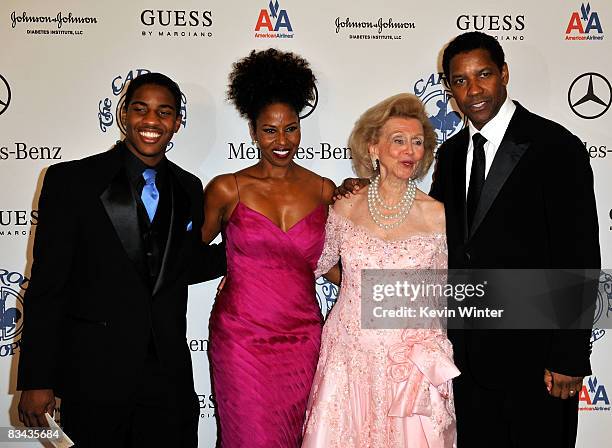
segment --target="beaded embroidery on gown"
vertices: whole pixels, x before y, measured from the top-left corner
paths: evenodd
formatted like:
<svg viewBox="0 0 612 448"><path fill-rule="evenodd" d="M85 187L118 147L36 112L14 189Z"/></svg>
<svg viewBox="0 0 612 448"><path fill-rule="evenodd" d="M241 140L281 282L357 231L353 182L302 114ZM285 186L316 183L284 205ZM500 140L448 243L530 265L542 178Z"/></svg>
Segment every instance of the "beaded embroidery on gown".
<svg viewBox="0 0 612 448"><path fill-rule="evenodd" d="M447 448L455 446L456 430L451 379L460 373L452 361L452 347L443 330L411 329L365 330L361 328L361 269L445 269L447 265L446 235L438 233L412 236L405 240L389 241L378 238L330 208L326 226L325 244L315 275L326 273L342 257L343 277L338 299L324 326L319 360L309 399L302 447L311 448Z"/></svg>

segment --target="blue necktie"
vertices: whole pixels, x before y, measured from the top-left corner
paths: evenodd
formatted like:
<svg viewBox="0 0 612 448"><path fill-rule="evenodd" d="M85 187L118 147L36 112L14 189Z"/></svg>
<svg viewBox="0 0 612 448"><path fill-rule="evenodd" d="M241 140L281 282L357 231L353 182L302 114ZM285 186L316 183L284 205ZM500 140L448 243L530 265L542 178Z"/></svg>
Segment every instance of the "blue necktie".
<svg viewBox="0 0 612 448"><path fill-rule="evenodd" d="M153 221L159 201L159 193L155 184L156 170L152 169L147 169L143 172L143 176L145 180L145 184L142 191L141 198L147 212L150 222L154 222Z"/></svg>

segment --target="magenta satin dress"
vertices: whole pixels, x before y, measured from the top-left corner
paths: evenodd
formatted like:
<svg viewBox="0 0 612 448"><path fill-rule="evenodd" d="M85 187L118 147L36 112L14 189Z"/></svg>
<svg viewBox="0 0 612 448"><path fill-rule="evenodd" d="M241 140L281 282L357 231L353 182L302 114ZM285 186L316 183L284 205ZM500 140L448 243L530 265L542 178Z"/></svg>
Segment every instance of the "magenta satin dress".
<svg viewBox="0 0 612 448"><path fill-rule="evenodd" d="M232 214L224 230L227 258L227 281L215 302L210 319L210 354L213 386L219 419L221 447L226 448L282 448L299 447L307 402L319 355L322 318L316 299L314 271L323 248L327 206L320 205L286 232L277 227L269 218L239 202Z"/></svg>

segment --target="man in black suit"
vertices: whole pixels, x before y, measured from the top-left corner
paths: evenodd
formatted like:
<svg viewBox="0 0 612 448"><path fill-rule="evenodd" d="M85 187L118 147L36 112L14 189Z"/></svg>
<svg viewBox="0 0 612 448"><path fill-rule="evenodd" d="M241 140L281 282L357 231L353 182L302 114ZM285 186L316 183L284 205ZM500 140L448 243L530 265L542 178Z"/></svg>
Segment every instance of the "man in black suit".
<svg viewBox="0 0 612 448"><path fill-rule="evenodd" d="M597 216L589 157L580 140L560 125L530 112L518 103L510 100L506 91L509 74L503 51L496 39L479 31L459 35L446 47L443 57L444 74L459 108L469 118L469 125L439 148L431 195L445 204L450 268L507 269L600 268ZM584 376L590 374L590 330L540 330L536 331L448 330L454 346L456 363L462 373L454 383L459 448L490 447L569 447L575 444L578 409L578 396Z"/></svg>
<svg viewBox="0 0 612 448"><path fill-rule="evenodd" d="M202 245L200 229L203 223L203 187L198 178L180 168L165 157L166 146L180 127L181 92L177 84L163 74L151 73L136 77L128 87L122 117L126 130L126 138L109 151L79 160L51 166L47 171L39 202L40 217L36 235L31 279L24 300L24 327L18 374L18 389L23 390L19 406L20 419L28 426L46 426L44 412L53 413L56 395L62 398L62 421L65 431L80 447L196 447L199 406L194 389L190 354L186 341L187 286L191 283L221 276L225 269L224 247Z"/></svg>

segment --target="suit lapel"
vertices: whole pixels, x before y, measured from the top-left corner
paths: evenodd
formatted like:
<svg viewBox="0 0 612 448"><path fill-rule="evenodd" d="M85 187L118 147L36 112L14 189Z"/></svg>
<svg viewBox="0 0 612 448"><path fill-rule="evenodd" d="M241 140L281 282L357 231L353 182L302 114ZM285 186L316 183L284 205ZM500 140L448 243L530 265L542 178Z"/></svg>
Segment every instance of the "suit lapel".
<svg viewBox="0 0 612 448"><path fill-rule="evenodd" d="M175 168L172 163L168 161L170 186L170 206L171 214L166 245L159 274L153 290L154 296L174 275L179 263L178 255L185 239L187 235L187 220L189 213L189 202L186 198L182 184L180 174Z"/></svg>
<svg viewBox="0 0 612 448"><path fill-rule="evenodd" d="M469 238L471 238L479 227L508 178L529 146L529 143L522 134L522 131L529 128L529 124L525 122L527 111L517 103L517 108L510 122L501 144L496 153L492 164L484 184L483 189L474 217L472 228L470 229Z"/></svg>
<svg viewBox="0 0 612 448"><path fill-rule="evenodd" d="M139 229L136 200L133 196L127 175L121 166L115 176L100 196L103 205L109 217L125 251L128 257L134 264L139 272L144 275L145 262L141 235Z"/></svg>
<svg viewBox="0 0 612 448"><path fill-rule="evenodd" d="M453 203L455 207L453 215L459 220L459 224L462 230L463 240L467 241L468 236L466 204L466 161L468 146L469 132L466 127L457 137L456 150L454 151L456 155L456 159L453 164L454 171L452 178L456 183L453 189Z"/></svg>
<svg viewBox="0 0 612 448"><path fill-rule="evenodd" d="M172 251L176 237L175 224L175 197L173 183L171 180L170 185L170 222L168 228L168 233L165 248L159 273L153 291L154 296L166 281L168 275L169 263L168 261L169 255Z"/></svg>

